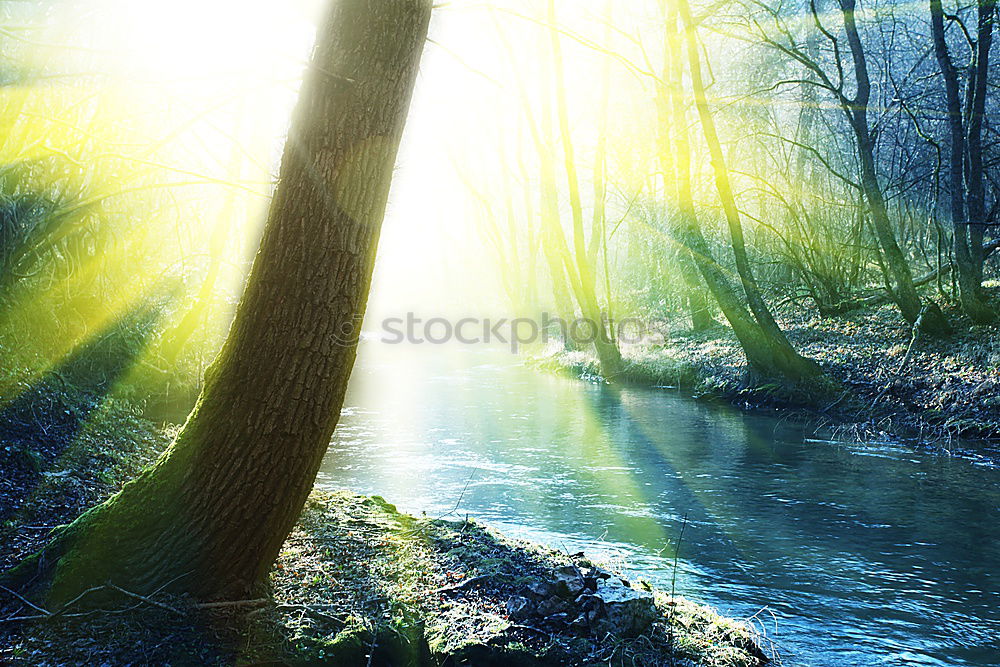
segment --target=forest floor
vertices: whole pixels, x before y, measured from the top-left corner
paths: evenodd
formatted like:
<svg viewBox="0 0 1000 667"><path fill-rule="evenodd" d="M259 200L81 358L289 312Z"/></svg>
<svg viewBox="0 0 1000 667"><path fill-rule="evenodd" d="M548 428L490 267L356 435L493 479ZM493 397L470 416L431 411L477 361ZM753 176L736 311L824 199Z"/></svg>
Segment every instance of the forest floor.
<svg viewBox="0 0 1000 667"><path fill-rule="evenodd" d="M470 520L454 522L407 516L383 500L344 493L314 493L301 519L285 544L271 576L271 596L234 605L201 606L161 593L139 598L117 591L97 609L81 605L55 610L34 609L7 590L0 589L0 663L17 665L108 664L553 665L670 665L747 666L765 664L759 638L748 625L719 616L707 607L626 580L588 561L582 554L568 555L527 543L511 541ZM165 447L172 433L142 419L121 402L92 409L86 422L69 429L65 414L80 397L68 391L50 397L55 418L38 411L0 414L0 521L0 572L43 545L49 531L117 490ZM13 617L35 617L15 623Z"/></svg>
<svg viewBox="0 0 1000 667"><path fill-rule="evenodd" d="M817 425L817 430L834 439L914 441L952 447L958 437L970 441L1000 441L1000 332L996 326L974 326L953 310L945 311L956 327L953 334L939 339L920 334L914 341L912 329L890 305L827 318L802 314L778 318L796 350L820 363L827 375L823 381L792 385L750 374L744 355L730 329L721 325L705 332L673 331L663 345L623 348L626 365L622 380L639 385L680 388L701 399L727 401L743 409L772 412L798 417ZM531 360L535 365L592 379L599 377L599 367L591 354L580 351L554 353Z"/></svg>

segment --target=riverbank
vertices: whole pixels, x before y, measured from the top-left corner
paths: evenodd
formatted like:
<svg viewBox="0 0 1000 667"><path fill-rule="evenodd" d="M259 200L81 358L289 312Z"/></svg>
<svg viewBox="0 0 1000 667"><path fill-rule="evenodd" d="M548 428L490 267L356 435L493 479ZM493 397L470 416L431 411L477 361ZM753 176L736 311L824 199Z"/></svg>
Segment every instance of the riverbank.
<svg viewBox="0 0 1000 667"><path fill-rule="evenodd" d="M949 445L954 438L1000 440L1000 333L995 326L968 325L952 310L946 314L962 326L947 338L913 337L912 329L890 305L830 317L786 316L779 322L798 351L820 363L827 375L823 381L789 385L756 376L748 370L744 355L730 329L720 325L706 332L673 331L664 345L625 348L622 382L646 386L679 388L701 399L726 401L743 409L776 412L807 420L828 437L863 440L909 440ZM588 353L574 350L534 358L529 362L543 369L593 379L601 376L595 359Z"/></svg>
<svg viewBox="0 0 1000 667"><path fill-rule="evenodd" d="M82 605L60 610L34 609L4 590L0 592L0 660L6 664L253 664L410 665L479 664L594 665L598 664L751 666L765 663L751 630L702 606L622 578L579 554L569 555L528 543L511 541L470 520L455 522L405 516L384 500L341 492L314 493L272 571L272 596L231 605L200 605L161 594L139 598L114 590L118 603L94 611ZM160 429L132 413L124 403L112 403L92 410L88 422L73 430L74 438L54 444L30 440L40 433L56 433L43 414L28 432L4 425L4 468L18 473L4 476L0 568L6 568L43 544L50 529L117 490L168 443L172 429Z"/></svg>

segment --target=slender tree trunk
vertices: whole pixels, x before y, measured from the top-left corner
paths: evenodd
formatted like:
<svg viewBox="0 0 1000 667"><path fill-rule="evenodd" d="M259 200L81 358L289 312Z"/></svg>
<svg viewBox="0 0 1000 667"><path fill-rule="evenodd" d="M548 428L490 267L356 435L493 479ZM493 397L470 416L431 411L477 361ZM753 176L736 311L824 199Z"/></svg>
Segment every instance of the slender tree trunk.
<svg viewBox="0 0 1000 667"><path fill-rule="evenodd" d="M89 585L109 581L140 593L160 588L186 592L202 599L246 597L261 587L282 543L299 516L336 425L356 351L356 334L364 310L393 168L431 12L431 0L335 0L322 24L285 148L279 180L256 259L226 343L207 375L204 391L179 436L158 462L116 495L59 532L48 549L20 569L57 560L48 599L56 605Z"/></svg>
<svg viewBox="0 0 1000 667"><path fill-rule="evenodd" d="M997 11L997 0L981 0L978 4L978 24L972 101L969 123L967 148L969 157L968 206L971 260L973 265L973 278L978 294L981 288L985 256L983 243L986 217L982 135L988 84L989 62Z"/></svg>
<svg viewBox="0 0 1000 667"><path fill-rule="evenodd" d="M577 279L573 284L578 303L583 317L593 329L593 342L603 377L612 381L621 374L622 360L617 343L611 335L608 324L599 306L596 288L596 273L592 256L589 252L584 228L582 200L570 127L563 68L560 36L556 28L556 21L554 0L549 0L547 6L547 17L551 39L555 96L555 109L558 122L559 138L564 152L564 168L567 176L568 194L573 227L572 242L572 254L566 255L566 261L575 263L575 271L568 266L567 269L571 276L575 273ZM598 230L592 228L591 233L595 234Z"/></svg>
<svg viewBox="0 0 1000 667"><path fill-rule="evenodd" d="M923 309L919 296L913 283L912 273L894 234L882 190L878 179L874 156L874 144L868 121L868 108L871 96L871 86L866 57L856 23L856 0L839 0L848 42L854 66L856 92L853 100L840 99L855 136L860 166L862 188L868 205L873 227L885 260L886 270L894 283L888 287L902 315L910 323L916 322ZM927 332L940 333L947 331L949 327L938 307L932 302L926 305L928 311L920 321Z"/></svg>
<svg viewBox="0 0 1000 667"><path fill-rule="evenodd" d="M665 49L663 70L658 81L656 102L658 121L658 159L663 176L663 192L664 210L668 210L675 193L672 187L677 177L678 159L674 151L675 143L673 135L680 131L687 132L686 128L678 128L671 121L672 97L680 87L680 82L673 79L671 57L671 49ZM677 248L676 257L677 268L682 280L682 299L687 307L693 331L705 331L717 325L710 310L710 294L688 249L684 246ZM671 21L668 2L661 2L665 23L665 41L677 41L676 21ZM672 217L667 222L672 226L676 224L676 219ZM674 229L672 233L676 236L678 230Z"/></svg>
<svg viewBox="0 0 1000 667"><path fill-rule="evenodd" d="M564 263L565 243L559 224L558 196L554 180L555 167L550 157L543 154L540 160L540 184L542 249L549 272L558 317L562 319L566 325L562 335L564 348L568 350L577 349L576 345L569 333L569 326L576 316ZM544 153L546 149L539 148Z"/></svg>
<svg viewBox="0 0 1000 667"><path fill-rule="evenodd" d="M554 140L551 118L546 107L539 124L536 119L530 98L522 80L518 78L517 85L522 107L539 159L539 223L538 239L550 278L557 315L566 325L562 333L564 349L575 349L574 341L568 334L569 324L576 318L575 309L571 293L576 279L564 261L567 252L564 235L560 226L557 179L553 149ZM544 98L550 91L550 76L547 69L548 61L542 49L537 56L543 72L540 83L539 94ZM497 32L512 62L514 61L514 51L501 30Z"/></svg>
<svg viewBox="0 0 1000 667"><path fill-rule="evenodd" d="M744 290L749 307L762 327L773 335L783 340L784 336L763 299L760 288L754 276L747 253L742 224L730 183L728 171L716 128L714 118L709 108L701 68L701 59L699 54L693 21L688 0L678 0L678 6L685 33L686 50L695 104L710 156L711 166L729 230L738 275Z"/></svg>
<svg viewBox="0 0 1000 667"><path fill-rule="evenodd" d="M821 375L822 371L816 363L800 356L783 336L775 337L772 332L762 326L744 307L735 289L722 268L713 257L699 226L691 188L691 153L688 139L686 113L680 93L683 70L681 47L676 29L677 21L683 8L678 6L685 0L674 0L678 4L667 14L668 32L667 46L672 64L672 85L675 89L671 99L672 116L674 127L675 182L678 211L677 233L738 339L751 367L766 375L778 374L793 380Z"/></svg>
<svg viewBox="0 0 1000 667"><path fill-rule="evenodd" d="M573 296L579 289L579 279L573 265L569 260L569 253L560 218L556 160L554 152L555 137L550 107L543 103L540 128L535 125L526 101L526 111L534 129L536 148L539 155L542 240L553 288L558 315L565 323L562 332L565 350L573 350L579 347L570 334L570 325L576 318ZM543 100L547 100L550 93L549 72L543 63L542 90L540 92ZM542 55L542 63L548 62Z"/></svg>
<svg viewBox="0 0 1000 667"><path fill-rule="evenodd" d="M685 287L685 298L693 332L707 331L718 325L712 314L709 297L709 292L687 248L681 248L677 253L678 269Z"/></svg>
<svg viewBox="0 0 1000 667"><path fill-rule="evenodd" d="M747 301L772 356L780 361L779 371L794 378L819 374L819 367L813 362L802 357L795 351L778 325L764 299L752 271L746 249L740 216L732 190L727 168L716 129L714 118L709 107L701 70L701 59L699 54L693 21L688 0L677 0L678 13L684 30L688 64L695 104L708 148L718 193L722 204L730 233L732 247L738 273Z"/></svg>
<svg viewBox="0 0 1000 667"><path fill-rule="evenodd" d="M965 131L963 125L963 113L958 75L950 56L945 36L943 11L941 0L930 0L931 27L935 54L945 83L948 120L950 135L949 177L950 181L950 210L953 228L953 245L959 288L959 296L963 311L975 322L989 322L995 317L979 297L980 282L977 277L973 255L970 249L969 220L966 213L966 194L964 172L966 152ZM980 193L982 189L982 170L981 147L977 145L979 185ZM981 237L977 243L981 249L982 243ZM970 167L970 187L972 178L972 171ZM972 208L970 196L970 212Z"/></svg>
<svg viewBox="0 0 1000 667"><path fill-rule="evenodd" d="M610 283L610 276L604 272L606 300L604 311L600 307L597 282L599 254L603 246L606 252L607 202L606 172L607 168L607 119L610 90L610 60L604 57L601 72L599 125L597 132L597 143L593 168L593 207L589 241L587 245L585 262L592 287L589 288L594 316L598 318L595 345L605 376L612 380L621 373L622 360L611 315L612 307ZM604 43L610 42L612 26L612 0L605 0L604 24L605 28ZM559 84L563 85L560 74Z"/></svg>

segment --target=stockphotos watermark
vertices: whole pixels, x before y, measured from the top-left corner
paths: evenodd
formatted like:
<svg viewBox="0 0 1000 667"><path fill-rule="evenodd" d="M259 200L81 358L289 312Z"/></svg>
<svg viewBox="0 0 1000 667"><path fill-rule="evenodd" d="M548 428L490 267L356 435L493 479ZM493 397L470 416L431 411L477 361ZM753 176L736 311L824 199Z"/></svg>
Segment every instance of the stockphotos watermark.
<svg viewBox="0 0 1000 667"><path fill-rule="evenodd" d="M611 331L618 344L658 344L666 341L667 321L630 317L617 320L604 316L601 321L586 318L566 319L543 313L540 318L485 318L467 317L456 319L441 317L422 318L410 311L401 317L387 317L381 321L380 341L387 344L424 344L441 345L455 342L468 345L506 345L514 354L524 346L540 343L545 344L552 340L567 341L580 346L592 345L599 340L609 342ZM341 343L356 343L361 329L349 323L336 338Z"/></svg>

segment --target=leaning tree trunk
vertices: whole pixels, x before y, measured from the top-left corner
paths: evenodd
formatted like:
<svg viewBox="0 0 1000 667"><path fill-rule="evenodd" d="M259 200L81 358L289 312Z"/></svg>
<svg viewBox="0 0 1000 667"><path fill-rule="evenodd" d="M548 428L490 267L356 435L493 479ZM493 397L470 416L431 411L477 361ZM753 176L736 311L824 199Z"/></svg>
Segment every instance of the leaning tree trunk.
<svg viewBox="0 0 1000 667"><path fill-rule="evenodd" d="M675 81L671 56L674 47L664 49L664 66L656 85L656 100L658 131L657 158L663 173L663 198L664 210L668 210L672 196L670 184L676 179L679 158L675 154L675 143L674 134L680 130L671 122L672 97L681 84ZM682 299L688 310L693 332L708 331L717 324L710 311L710 296L687 247L679 247L675 257L678 273L682 280ZM665 21L665 42L677 42L676 23L672 21L668 4L661 0ZM672 232L675 237L680 230L674 225L676 218L667 221L673 227Z"/></svg>
<svg viewBox="0 0 1000 667"><path fill-rule="evenodd" d="M59 534L47 550L20 569L56 559L49 595L50 603L63 602L89 584L109 581L142 594L163 586L205 599L245 596L259 588L302 509L334 430L356 353L356 331L364 311L393 168L431 12L431 0L335 0L321 28L285 147L280 174L261 244L226 343L207 375L204 391L180 434L157 463L110 500L86 513Z"/></svg>
<svg viewBox="0 0 1000 667"><path fill-rule="evenodd" d="M685 34L686 50L695 105L709 152L710 162L729 231L737 273L746 296L748 305L762 328L782 341L784 337L764 299L752 270L747 252L743 229L712 112L709 108L706 90L701 71L701 58L697 45L695 27L688 0L678 0L677 4Z"/></svg>
<svg viewBox="0 0 1000 667"><path fill-rule="evenodd" d="M595 350L602 374L608 381L615 381L621 374L623 365L620 350L598 302L595 266L585 238L582 201L571 133L560 37L556 26L555 5L554 0L548 0L546 13L550 37L555 108L559 131L559 141L563 150L563 164L567 179L569 204L572 220L572 254L568 253L564 256L568 274L577 278L571 281L584 320L593 328ZM591 229L591 234L599 233L597 229ZM543 117L548 119L548 109Z"/></svg>
<svg viewBox="0 0 1000 667"><path fill-rule="evenodd" d="M680 93L683 74L681 35L677 30L677 21L682 18L680 3L675 0L667 9L667 48L671 64L670 81L676 93L670 96L670 103L675 157L673 177L678 211L673 231L697 268L737 338L752 368L765 375L780 375L793 381L822 375L822 369L813 361L799 355L783 336L777 338L748 312L722 266L714 259L699 225L692 192L691 177L691 153L688 135L686 113Z"/></svg>
<svg viewBox="0 0 1000 667"><path fill-rule="evenodd" d="M717 189L727 222L738 275L750 309L758 326L750 329L739 339L750 357L746 342L756 348L763 348L770 365L769 372L777 371L787 377L796 378L821 375L821 370L815 362L798 354L776 322L764 299L752 271L746 250L743 229L717 132L714 119L708 104L695 32L695 25L688 0L676 0L677 11L683 30L692 88L697 112L709 152ZM718 292L714 295L736 332L737 327L731 316L736 313L731 306L724 303L728 298ZM700 252L695 250L696 262ZM680 59L679 48L675 56ZM711 279L705 274L706 283ZM758 352L757 357L765 356Z"/></svg>

